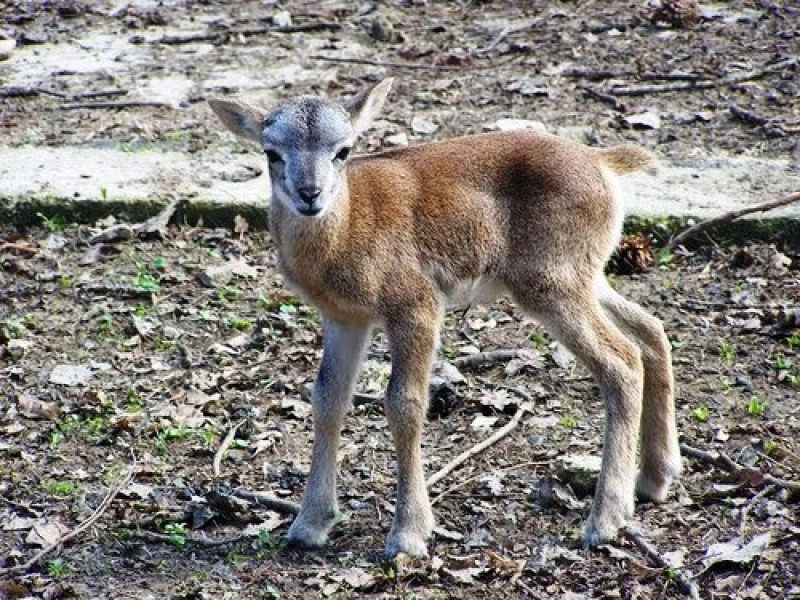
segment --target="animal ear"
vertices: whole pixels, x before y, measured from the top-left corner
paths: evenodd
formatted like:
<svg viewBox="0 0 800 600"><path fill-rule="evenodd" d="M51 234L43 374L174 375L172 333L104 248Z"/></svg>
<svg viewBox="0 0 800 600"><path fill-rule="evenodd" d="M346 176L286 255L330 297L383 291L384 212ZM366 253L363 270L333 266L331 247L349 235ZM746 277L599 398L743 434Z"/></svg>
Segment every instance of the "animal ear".
<svg viewBox="0 0 800 600"><path fill-rule="evenodd" d="M207 101L212 109L230 131L237 135L255 142L261 144L261 137L266 117L266 111L242 102L216 99L212 99Z"/></svg>
<svg viewBox="0 0 800 600"><path fill-rule="evenodd" d="M385 102L394 81L394 78L386 78L374 86L366 89L347 102L345 107L350 115L353 127L358 135L369 128L374 119L380 112Z"/></svg>

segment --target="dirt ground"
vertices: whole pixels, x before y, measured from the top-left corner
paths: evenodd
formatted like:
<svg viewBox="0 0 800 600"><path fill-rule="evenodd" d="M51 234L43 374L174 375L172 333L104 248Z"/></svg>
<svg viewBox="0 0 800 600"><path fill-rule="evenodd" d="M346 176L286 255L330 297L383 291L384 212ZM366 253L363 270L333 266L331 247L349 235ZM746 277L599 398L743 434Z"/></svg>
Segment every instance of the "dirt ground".
<svg viewBox="0 0 800 600"><path fill-rule="evenodd" d="M799 433L800 249L797 245L710 246L660 254L644 274L610 274L613 285L663 319L673 347L679 427L686 446L685 473L664 505L637 505L637 525L668 565L659 565L627 537L595 551L582 550L579 530L590 508L590 486L564 466L564 458L599 454L603 419L596 386L546 334L505 301L446 316L439 359L457 366L473 352L525 348L513 359L459 367L464 381L448 380L435 395L423 444L428 474L510 422L527 395L535 407L508 435L431 488L439 527L428 560L389 565L380 558L393 507L394 455L379 400L390 370L385 337L375 335L341 450L340 503L347 516L324 551L302 553L282 541L292 514L248 500L247 492L262 491L299 502L309 465L311 425L306 394L320 357L319 317L283 287L270 239L260 232L175 225L163 239L90 244L90 236L109 223L75 226L49 214L40 227L0 231L0 598L616 598L680 597L679 578L690 577L704 598L800 598ZM705 5L696 23L636 2L307 3L297 2L11 2L0 8L0 34L36 46L47 72L32 72L28 93L1 99L2 143L176 149L199 153L228 144L239 162L258 166L257 153L219 131L203 99L228 94L271 103L309 91L345 95L389 73L399 78L393 101L363 148L390 146L404 134L411 142L482 130L502 117L532 119L594 145L633 141L675 158L698 152L796 158L799 119L797 66L785 62L798 54L800 12L789 3L739 2ZM7 572L99 510L97 521L23 572ZM149 98L177 103L177 110L158 106L64 109L64 103ZM715 82L709 89L621 96L619 88L693 82ZM211 278L214 268L236 257L243 261L232 278ZM300 32L266 32L287 25L285 10ZM690 448L724 453L713 461ZM82 63L96 51L99 71ZM206 38L189 42L175 37L200 33ZM340 62L355 57L382 64ZM741 82L727 79L762 70Z"/></svg>

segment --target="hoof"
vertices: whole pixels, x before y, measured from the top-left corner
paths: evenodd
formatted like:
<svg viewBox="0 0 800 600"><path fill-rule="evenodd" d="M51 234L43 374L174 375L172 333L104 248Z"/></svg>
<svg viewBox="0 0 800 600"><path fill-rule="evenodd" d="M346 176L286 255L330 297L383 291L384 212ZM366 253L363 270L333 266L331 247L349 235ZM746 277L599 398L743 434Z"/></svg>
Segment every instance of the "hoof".
<svg viewBox="0 0 800 600"><path fill-rule="evenodd" d="M327 543L329 533L333 527L341 518L339 513L335 511L334 516L325 519L315 520L306 517L301 513L295 520L290 527L287 536L290 546L305 549L314 549L322 547Z"/></svg>
<svg viewBox="0 0 800 600"><path fill-rule="evenodd" d="M428 558L427 544L423 536L412 534L390 534L385 548L384 555L387 559L394 559L399 555L404 554L414 558Z"/></svg>

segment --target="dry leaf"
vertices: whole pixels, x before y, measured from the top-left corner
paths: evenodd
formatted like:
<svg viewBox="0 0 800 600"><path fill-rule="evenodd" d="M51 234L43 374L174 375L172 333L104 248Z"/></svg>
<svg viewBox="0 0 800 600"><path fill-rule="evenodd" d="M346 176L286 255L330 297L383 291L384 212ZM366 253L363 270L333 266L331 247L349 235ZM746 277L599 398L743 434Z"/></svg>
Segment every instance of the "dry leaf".
<svg viewBox="0 0 800 600"><path fill-rule="evenodd" d="M716 564L730 562L740 564L749 562L758 557L767 548L771 541L771 533L768 532L755 537L747 544L741 546L739 538L735 538L731 541L714 544L708 547L705 556L702 561L706 570Z"/></svg>
<svg viewBox="0 0 800 600"><path fill-rule="evenodd" d="M477 415L473 420L470 426L473 430L480 432L485 432L492 428L499 418L494 416L489 416Z"/></svg>
<svg viewBox="0 0 800 600"><path fill-rule="evenodd" d="M59 417L61 410L58 404L54 402L43 401L29 394L24 394L19 398L18 405L19 413L28 418L35 419L44 419L55 420Z"/></svg>
<svg viewBox="0 0 800 600"><path fill-rule="evenodd" d="M85 366L81 365L76 365L62 364L53 368L50 374L49 379L50 383L72 387L87 384L93 375L92 370Z"/></svg>

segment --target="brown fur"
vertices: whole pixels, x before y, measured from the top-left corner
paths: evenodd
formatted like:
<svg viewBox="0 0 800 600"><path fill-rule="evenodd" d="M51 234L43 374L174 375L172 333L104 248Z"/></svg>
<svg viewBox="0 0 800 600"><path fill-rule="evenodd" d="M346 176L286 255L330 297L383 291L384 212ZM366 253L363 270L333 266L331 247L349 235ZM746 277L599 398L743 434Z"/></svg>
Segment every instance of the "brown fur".
<svg viewBox="0 0 800 600"><path fill-rule="evenodd" d="M472 136L350 159L340 189L329 210L318 218L300 217L283 202L272 201L270 222L282 269L289 283L324 314L325 352L314 396L315 440L311 472L302 511L289 532L291 540L307 545L323 544L338 512L335 495L335 446L372 325L386 328L394 366L386 397L387 417L398 451L398 497L395 518L386 549L387 554L423 554L433 523L421 465L420 442L427 398L427 380L448 295L476 280L485 280L510 294L523 309L538 319L587 366L599 383L607 414L602 470L584 537L591 546L612 538L633 512L637 443L642 425L640 494L661 501L680 467L675 422L669 344L659 321L620 296L605 283L602 270L619 237L623 217L612 174L654 167L651 153L629 145L600 151L551 135L525 131ZM350 107L354 122L364 127L381 107L389 86L385 81ZM251 137L253 108L211 104L233 131Z"/></svg>

